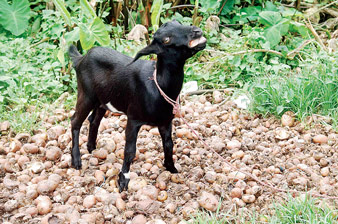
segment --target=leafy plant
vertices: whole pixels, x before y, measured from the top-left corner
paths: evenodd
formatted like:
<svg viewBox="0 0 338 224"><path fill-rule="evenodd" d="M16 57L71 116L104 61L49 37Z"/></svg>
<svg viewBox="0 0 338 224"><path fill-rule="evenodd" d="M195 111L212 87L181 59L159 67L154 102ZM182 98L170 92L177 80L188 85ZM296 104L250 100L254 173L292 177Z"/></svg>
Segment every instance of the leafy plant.
<svg viewBox="0 0 338 224"><path fill-rule="evenodd" d="M68 74L63 74L61 71L62 68L56 57L57 50L55 45L47 43L42 43L34 47L29 43L33 40L30 38L8 38L1 33L0 40L0 120L9 119L14 124L17 129L32 131L28 128L35 123L34 119L28 120L26 111L29 110L31 111L41 110L47 106L43 104L48 104L58 98L64 91L74 92L76 88L76 82L74 78ZM22 121L28 126L22 126ZM36 106L36 109L30 109Z"/></svg>
<svg viewBox="0 0 338 224"><path fill-rule="evenodd" d="M106 29L105 25L100 18L96 16L95 12L89 4L87 0L81 0L80 3L82 12L75 21L80 30L74 28L73 32L67 35L69 40L74 41L80 40L81 45L84 50L88 50L94 46L95 42L97 42L101 45L106 46L110 44L110 38ZM70 14L67 9L65 3L61 0L52 0L57 7L64 19L68 26L71 26L71 21Z"/></svg>
<svg viewBox="0 0 338 224"><path fill-rule="evenodd" d="M9 4L8 4L7 0L0 0L0 23L6 30L10 31L13 35L18 36L25 32L28 26L28 21L30 17L30 9L28 0L13 0L11 5Z"/></svg>
<svg viewBox="0 0 338 224"><path fill-rule="evenodd" d="M283 36L288 32L289 24L289 20L285 18L282 18L282 17L279 12L268 11L264 11L259 13L259 21L266 27L264 31L264 35L269 43L270 43L271 48L277 45L281 40L282 36Z"/></svg>
<svg viewBox="0 0 338 224"><path fill-rule="evenodd" d="M325 52L321 52L316 55L309 55L303 62L299 64L297 71L288 69L281 74L276 74L269 76L264 76L259 78L251 84L248 90L251 95L253 101L252 108L254 112L265 114L273 114L280 117L284 112L289 110L295 112L298 119L302 119L313 114L323 114L321 115L336 117L337 114L338 102L338 54L329 55Z"/></svg>
<svg viewBox="0 0 338 224"><path fill-rule="evenodd" d="M153 5L152 3L151 14L151 22L155 31L157 30L159 26L160 16L162 11L163 5L163 0L154 0Z"/></svg>

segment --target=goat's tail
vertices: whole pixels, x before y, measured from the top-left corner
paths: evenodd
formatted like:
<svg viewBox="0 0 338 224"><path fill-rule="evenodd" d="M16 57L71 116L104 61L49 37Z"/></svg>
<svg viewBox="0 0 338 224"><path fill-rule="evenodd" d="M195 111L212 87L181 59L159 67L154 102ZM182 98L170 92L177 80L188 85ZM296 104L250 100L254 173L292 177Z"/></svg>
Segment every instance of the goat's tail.
<svg viewBox="0 0 338 224"><path fill-rule="evenodd" d="M69 48L68 52L70 57L71 57L71 59L73 63L73 67L76 68L80 61L82 57L82 56L77 49L76 46L72 45Z"/></svg>

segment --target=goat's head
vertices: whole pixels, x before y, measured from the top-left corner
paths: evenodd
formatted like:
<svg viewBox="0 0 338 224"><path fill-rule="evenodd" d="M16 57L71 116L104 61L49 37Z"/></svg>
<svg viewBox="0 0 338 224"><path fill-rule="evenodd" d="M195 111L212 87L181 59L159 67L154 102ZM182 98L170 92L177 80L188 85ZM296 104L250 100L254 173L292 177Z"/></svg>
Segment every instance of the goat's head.
<svg viewBox="0 0 338 224"><path fill-rule="evenodd" d="M139 58L144 55L155 54L159 56L175 58L179 60L185 60L189 58L195 54L199 51L204 49L206 45L206 39L201 35L203 34L201 29L197 27L193 26L188 26L182 25L178 22L174 20L175 21L168 22L164 24L155 32L153 41L149 45L138 52L133 61L135 61Z"/></svg>

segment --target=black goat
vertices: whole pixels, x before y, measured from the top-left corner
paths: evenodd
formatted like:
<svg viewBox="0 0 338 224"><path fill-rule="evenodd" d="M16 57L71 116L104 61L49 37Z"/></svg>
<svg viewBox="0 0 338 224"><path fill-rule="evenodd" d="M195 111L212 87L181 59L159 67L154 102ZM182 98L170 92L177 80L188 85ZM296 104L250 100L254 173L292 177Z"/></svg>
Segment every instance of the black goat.
<svg viewBox="0 0 338 224"><path fill-rule="evenodd" d="M150 45L139 51L134 59L108 48L98 47L93 48L83 57L73 45L68 49L77 73L78 91L78 96L75 113L71 119L72 131L72 165L77 169L81 169L81 161L79 149L79 133L83 122L91 111L93 111L89 118L90 124L87 148L90 153L95 149L98 129L101 120L107 110L116 110L124 112L128 118L125 134L126 140L123 165L120 173L118 182L120 191L127 190L129 180L129 172L130 166L135 156L138 131L142 125L146 124L158 127L163 143L165 156L164 165L169 172L177 173L172 157L173 151L172 132L173 106L164 100L152 79L155 68L156 68L158 82L163 91L172 99L176 99L182 87L184 76L183 68L186 60L206 47L206 40L202 35L202 30L194 26L185 26L175 21L164 24L157 30ZM157 54L157 61L138 60L142 55Z"/></svg>

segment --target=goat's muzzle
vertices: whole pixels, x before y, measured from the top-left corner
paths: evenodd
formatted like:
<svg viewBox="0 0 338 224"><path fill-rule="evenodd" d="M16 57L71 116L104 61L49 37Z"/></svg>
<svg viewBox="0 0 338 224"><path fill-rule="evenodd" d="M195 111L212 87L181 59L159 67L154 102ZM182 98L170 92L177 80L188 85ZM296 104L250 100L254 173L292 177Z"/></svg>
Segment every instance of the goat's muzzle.
<svg viewBox="0 0 338 224"><path fill-rule="evenodd" d="M207 41L205 37L201 36L198 38L194 39L189 42L189 47L192 48L204 48L206 45L206 41Z"/></svg>

